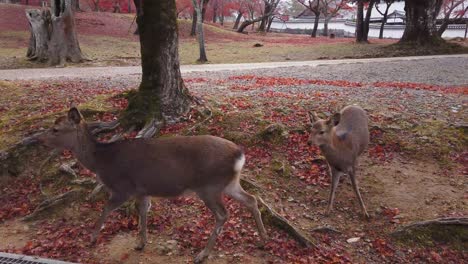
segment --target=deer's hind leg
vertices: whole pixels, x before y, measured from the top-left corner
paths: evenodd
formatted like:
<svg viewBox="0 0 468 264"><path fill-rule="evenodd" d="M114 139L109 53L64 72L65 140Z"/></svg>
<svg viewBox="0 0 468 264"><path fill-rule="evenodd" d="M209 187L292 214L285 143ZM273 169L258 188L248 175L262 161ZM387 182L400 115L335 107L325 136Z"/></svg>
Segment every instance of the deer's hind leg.
<svg viewBox="0 0 468 264"><path fill-rule="evenodd" d="M258 208L258 203L256 197L246 192L241 186L239 181L239 177L237 177L225 188L224 192L231 197L239 202L243 205L248 208L254 217L259 233L265 243L268 238L267 233L264 227L263 220L262 222L261 214Z"/></svg>
<svg viewBox="0 0 468 264"><path fill-rule="evenodd" d="M349 176L352 184L352 186L357 197L364 215L368 220L370 217L367 211L365 206L361 195L359 189L356 178L355 167L354 165L350 170L349 172Z"/></svg>
<svg viewBox="0 0 468 264"><path fill-rule="evenodd" d="M199 197L203 200L205 204L212 212L215 218L215 225L214 229L211 234L205 247L197 256L194 261L196 263L202 263L204 259L208 257L214 247L217 238L222 231L225 222L227 221L228 215L222 200L222 191L212 190L204 190L197 193Z"/></svg>
<svg viewBox="0 0 468 264"><path fill-rule="evenodd" d="M136 202L138 212L139 214L139 231L137 243L135 247L136 250L141 250L145 247L147 239L147 213L149 209L150 205L150 201L149 197L145 196L137 198L137 204Z"/></svg>

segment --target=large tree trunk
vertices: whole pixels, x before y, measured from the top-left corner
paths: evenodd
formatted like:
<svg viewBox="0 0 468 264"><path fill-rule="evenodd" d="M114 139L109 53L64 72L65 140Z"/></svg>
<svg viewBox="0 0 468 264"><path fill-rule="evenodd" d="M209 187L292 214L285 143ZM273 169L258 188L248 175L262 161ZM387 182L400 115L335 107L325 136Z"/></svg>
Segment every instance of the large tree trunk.
<svg viewBox="0 0 468 264"><path fill-rule="evenodd" d="M26 10L26 15L29 21L31 32L30 45L28 49L27 56L30 60L36 60L42 62L46 61L51 65L59 65L63 66L68 61L76 63L84 60L78 41L75 29L72 0L51 0L51 10Z"/></svg>
<svg viewBox="0 0 468 264"><path fill-rule="evenodd" d="M163 1L143 1L144 16L137 16L137 21L140 32L141 55L142 61L142 80L137 92L129 96L129 104L122 119L124 125L135 125L139 126L151 124L158 120L174 121L189 110L190 95L182 80L179 63L178 44L178 36L176 10L176 5L175 0L167 0Z"/></svg>
<svg viewBox="0 0 468 264"><path fill-rule="evenodd" d="M361 43L361 42L365 42L364 37L364 4L362 0L360 0L357 5L357 9L356 26L356 42Z"/></svg>
<svg viewBox="0 0 468 264"><path fill-rule="evenodd" d="M198 16L197 23L197 34L199 45L199 59L196 61L203 63L208 61L206 54L205 47L205 41L204 37L203 24L201 20L201 6L203 6L203 0L200 0L200 3L198 3L198 0L192 0L194 7L194 8L197 13L197 18Z"/></svg>
<svg viewBox="0 0 468 264"><path fill-rule="evenodd" d="M313 31L312 29L311 37L315 38L317 35L318 26L320 17L320 13L318 11L316 14L315 12L315 17Z"/></svg>
<svg viewBox="0 0 468 264"><path fill-rule="evenodd" d="M233 29L238 29L240 21L242 17L242 13L238 12L235 23L234 24Z"/></svg>
<svg viewBox="0 0 468 264"><path fill-rule="evenodd" d="M437 34L436 19L440 10L443 0L405 0L406 22L406 27L402 37L399 43L415 43L421 45L432 45L437 44L443 41Z"/></svg>

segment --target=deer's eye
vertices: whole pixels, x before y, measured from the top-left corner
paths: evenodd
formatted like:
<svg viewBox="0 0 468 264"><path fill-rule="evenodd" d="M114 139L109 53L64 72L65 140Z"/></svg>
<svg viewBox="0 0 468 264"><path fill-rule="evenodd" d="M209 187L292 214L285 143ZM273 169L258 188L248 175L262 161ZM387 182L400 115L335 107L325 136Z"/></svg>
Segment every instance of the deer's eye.
<svg viewBox="0 0 468 264"><path fill-rule="evenodd" d="M319 134L322 135L326 132L323 131L320 131Z"/></svg>
<svg viewBox="0 0 468 264"><path fill-rule="evenodd" d="M59 130L55 128L52 129L53 133L57 133Z"/></svg>

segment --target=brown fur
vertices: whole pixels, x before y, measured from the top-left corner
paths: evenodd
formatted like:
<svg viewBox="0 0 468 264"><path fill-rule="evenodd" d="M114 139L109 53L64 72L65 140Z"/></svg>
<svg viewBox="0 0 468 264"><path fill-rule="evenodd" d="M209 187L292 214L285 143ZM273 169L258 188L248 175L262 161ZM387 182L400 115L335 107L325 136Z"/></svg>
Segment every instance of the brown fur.
<svg viewBox="0 0 468 264"><path fill-rule="evenodd" d="M319 119L315 113L311 116L312 128L310 132L309 143L314 144L319 146L329 165L332 179L331 190L327 212L329 214L332 208L337 185L342 174L349 174L355 192L357 196L364 214L369 217L358 189L355 174L355 169L358 156L363 153L369 143L369 134L367 116L364 110L357 106L347 106L339 113L337 113L327 120Z"/></svg>
<svg viewBox="0 0 468 264"><path fill-rule="evenodd" d="M204 201L206 205L213 213L216 219L216 224L205 248L196 258L194 262L200 262L208 256L227 218L227 214L222 201L222 193L227 194L245 205L253 214L261 236L265 241L267 237L257 205L256 198L244 191L240 185L240 174L244 159L244 154L240 147L228 140L212 136L181 136L168 138L127 140L110 143L99 143L92 137L77 108L71 108L67 117L59 117L52 128L39 138L44 144L57 149L69 149L84 166L96 173L99 179L110 192L110 199L97 224L92 239L95 240L108 214L130 198L136 198L140 217L140 228L139 239L136 249L142 249L146 244L146 215L149 205L149 196L166 197L176 197L187 191L193 191Z"/></svg>

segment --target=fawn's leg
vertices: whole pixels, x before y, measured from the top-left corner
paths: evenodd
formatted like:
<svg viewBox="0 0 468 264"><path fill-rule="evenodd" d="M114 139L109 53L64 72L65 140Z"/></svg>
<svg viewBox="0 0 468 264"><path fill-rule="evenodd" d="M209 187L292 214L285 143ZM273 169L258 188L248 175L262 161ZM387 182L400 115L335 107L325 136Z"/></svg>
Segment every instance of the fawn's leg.
<svg viewBox="0 0 468 264"><path fill-rule="evenodd" d="M326 211L326 215L328 215L330 214L332 209L333 209L333 204L334 202L336 189L338 185L340 178L343 174L344 173L340 171L330 166L329 165L331 177L331 189L328 201L328 206Z"/></svg>
<svg viewBox="0 0 468 264"><path fill-rule="evenodd" d="M369 219L370 217L367 211L360 193L357 183L355 170L355 166L354 166L350 169L349 174L349 176L355 193L358 199L362 210L365 216L365 217Z"/></svg>
<svg viewBox="0 0 468 264"><path fill-rule="evenodd" d="M110 198L105 207L96 225L91 237L91 243L95 243L99 234L99 233L102 228L107 217L111 212L121 206L129 197L125 195L121 195L116 193L112 193Z"/></svg>
<svg viewBox="0 0 468 264"><path fill-rule="evenodd" d="M140 197L137 199L137 203L136 203L139 215L139 231L137 243L135 247L136 250L141 250L145 247L147 240L147 213L149 209L150 205L150 201L149 197L143 196L145 197Z"/></svg>
<svg viewBox="0 0 468 264"><path fill-rule="evenodd" d="M225 190L225 193L231 197L236 200L249 209L254 217L259 233L264 243L265 243L268 238L264 225L262 221L261 214L258 207L257 199L252 195L246 192L242 187L239 182L240 181L235 181L228 185Z"/></svg>
<svg viewBox="0 0 468 264"><path fill-rule="evenodd" d="M217 237L222 231L223 226L227 219L228 215L226 210L222 201L222 193L218 191L216 192L209 192L203 191L205 192L197 193L199 197L203 200L206 206L211 210L215 217L215 225L214 229L211 234L205 247L196 257L194 261L196 263L201 263L205 258L209 256L216 242Z"/></svg>

